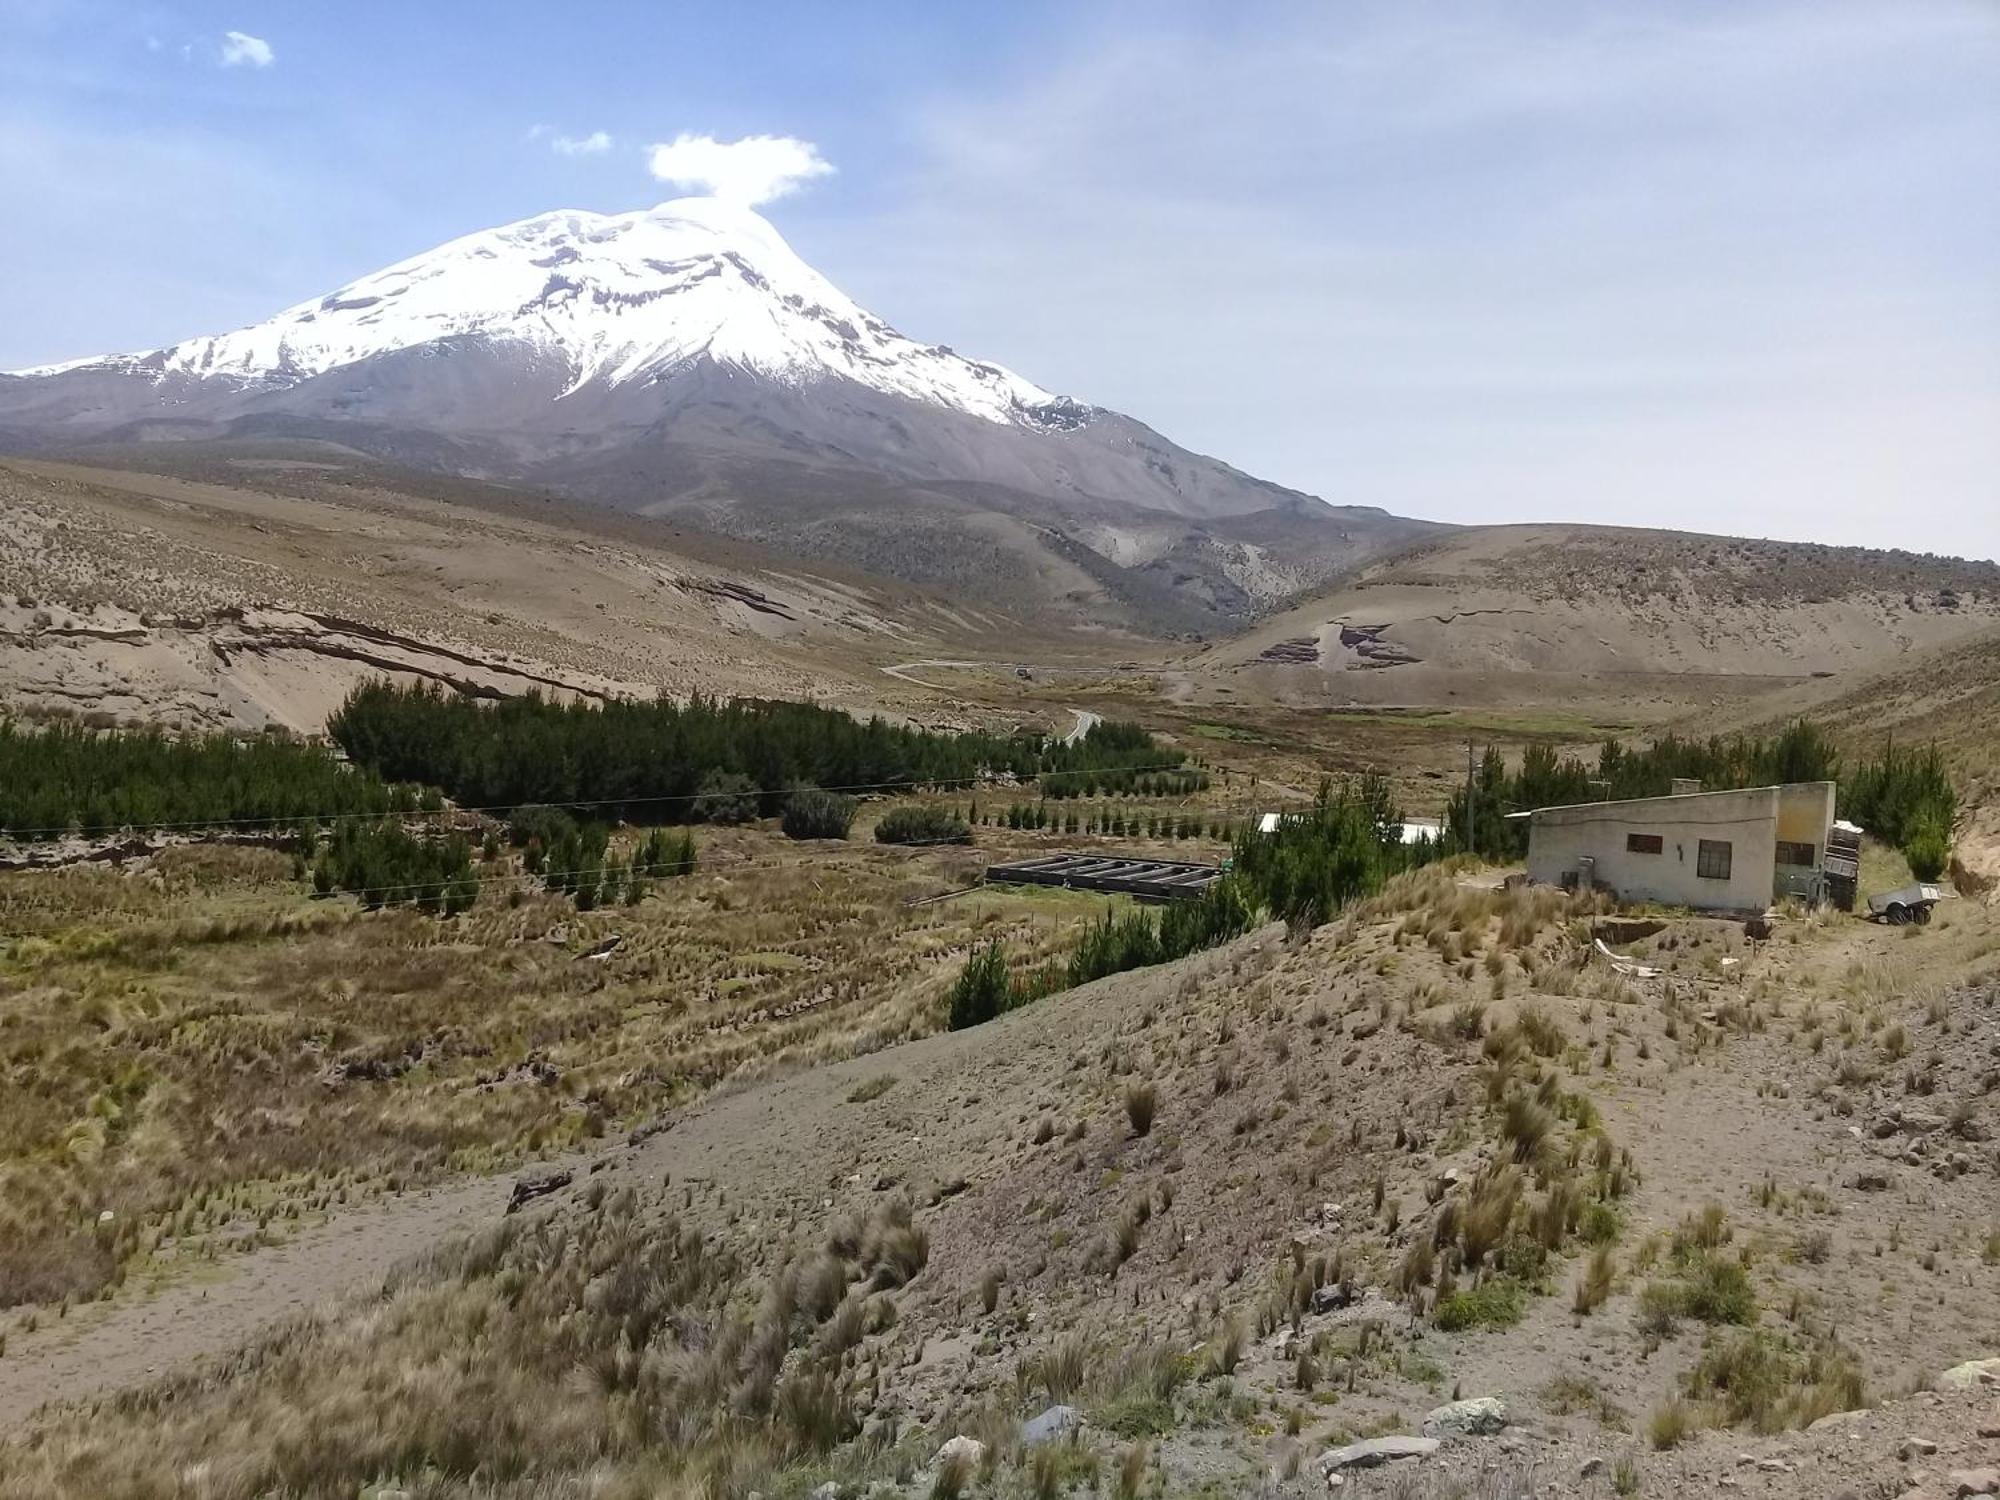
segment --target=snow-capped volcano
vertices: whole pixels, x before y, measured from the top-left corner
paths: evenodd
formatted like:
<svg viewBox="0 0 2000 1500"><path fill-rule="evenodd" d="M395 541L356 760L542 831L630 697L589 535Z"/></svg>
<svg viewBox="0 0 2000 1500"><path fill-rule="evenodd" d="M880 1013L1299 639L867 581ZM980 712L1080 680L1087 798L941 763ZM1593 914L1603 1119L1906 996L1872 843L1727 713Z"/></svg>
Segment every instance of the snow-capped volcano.
<svg viewBox="0 0 2000 1500"><path fill-rule="evenodd" d="M662 517L816 560L832 560L1029 613L1044 608L1179 630L1236 620L1412 532L1412 525L1367 509L1332 507L1186 450L1119 412L1058 396L1007 370L901 334L820 276L754 211L712 199L685 199L626 214L559 211L461 237L234 333L0 376L0 451L90 451L109 443L129 463L137 444L201 444L181 462L233 466L233 449L313 443L316 464L364 455L401 467L521 486Z"/></svg>
<svg viewBox="0 0 2000 1500"><path fill-rule="evenodd" d="M712 198L685 198L624 215L561 210L462 237L231 334L193 339L159 351L88 359L16 373L27 377L85 370L226 380L244 388L285 388L371 358L448 339L484 339L563 372L565 396L597 380L611 386L659 378L704 358L746 373L794 384L835 376L887 394L939 405L996 422L1020 420L1056 402L1053 394L998 366L908 339L849 299L798 257L766 220L749 209Z"/></svg>

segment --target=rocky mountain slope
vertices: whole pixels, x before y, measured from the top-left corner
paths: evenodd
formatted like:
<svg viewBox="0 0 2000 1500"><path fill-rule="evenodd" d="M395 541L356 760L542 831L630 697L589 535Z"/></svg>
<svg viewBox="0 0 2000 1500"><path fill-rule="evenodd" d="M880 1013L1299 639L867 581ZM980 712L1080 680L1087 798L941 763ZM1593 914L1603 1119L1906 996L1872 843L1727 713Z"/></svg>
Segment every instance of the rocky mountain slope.
<svg viewBox="0 0 2000 1500"><path fill-rule="evenodd" d="M141 353L92 358L0 376L0 446L18 451L118 441L324 439L416 467L527 483L649 514L685 513L709 527L924 582L1086 606L1104 623L1183 631L1225 625L1430 529L1366 507L1334 508L1179 447L1130 417L1055 394L1000 366L904 336L815 273L754 211L709 199L683 199L625 215L555 212L460 238L235 332Z"/></svg>
<svg viewBox="0 0 2000 1500"><path fill-rule="evenodd" d="M1303 704L1524 706L1562 709L1589 700L1620 706L1625 717L1644 720L1741 699L1758 718L1779 708L1795 712L1924 650L1974 638L2000 627L2000 565L1914 554L1606 527L1539 525L1477 528L1436 537L1366 566L1331 590L1263 621L1251 632L1186 660L1189 694L1228 689Z"/></svg>
<svg viewBox="0 0 2000 1500"><path fill-rule="evenodd" d="M11 716L73 718L92 725L315 732L354 684L377 675L436 682L481 696L528 691L583 696L698 692L799 698L893 710L908 693L875 669L881 653L934 654L1000 630L1018 640L1021 626L828 566L775 568L752 548L680 534L587 506L534 502L478 484L416 486L333 451L315 464L241 458L223 482L65 465L0 464L0 703Z"/></svg>

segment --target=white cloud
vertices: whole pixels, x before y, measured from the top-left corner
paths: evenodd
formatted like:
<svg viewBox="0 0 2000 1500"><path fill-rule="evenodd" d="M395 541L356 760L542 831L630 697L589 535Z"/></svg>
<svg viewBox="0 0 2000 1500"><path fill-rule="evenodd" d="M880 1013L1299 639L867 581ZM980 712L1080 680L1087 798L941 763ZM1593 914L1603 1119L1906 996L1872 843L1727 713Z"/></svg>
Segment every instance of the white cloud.
<svg viewBox="0 0 2000 1500"><path fill-rule="evenodd" d="M610 150L614 143L611 135L604 131L598 130L584 136L555 135L551 140L551 149L558 154L571 157L601 154Z"/></svg>
<svg viewBox="0 0 2000 1500"><path fill-rule="evenodd" d="M649 167L655 179L751 206L787 195L811 179L831 174L835 170L812 143L785 136L757 135L733 141L719 141L711 136L683 133L670 142L649 147Z"/></svg>
<svg viewBox="0 0 2000 1500"><path fill-rule="evenodd" d="M221 64L226 67L248 66L261 69L270 67L275 61L274 51L266 40L241 31L231 30L224 34L220 53Z"/></svg>

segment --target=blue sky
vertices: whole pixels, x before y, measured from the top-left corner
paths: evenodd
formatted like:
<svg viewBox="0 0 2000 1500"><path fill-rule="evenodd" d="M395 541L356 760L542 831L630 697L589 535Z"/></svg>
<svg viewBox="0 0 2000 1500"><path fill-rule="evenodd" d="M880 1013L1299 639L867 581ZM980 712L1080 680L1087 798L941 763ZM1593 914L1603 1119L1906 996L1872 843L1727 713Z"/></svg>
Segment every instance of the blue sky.
<svg viewBox="0 0 2000 1500"><path fill-rule="evenodd" d="M1039 383L1133 413L1182 443L1334 500L1459 521L1580 519L2000 555L2000 0L1592 3L751 5L433 0L406 4L192 0L0 0L0 369L237 327L456 234L559 206L622 210L673 194L649 174L647 147L682 135L795 137L835 168L763 209L811 263L905 331L1009 364Z"/></svg>

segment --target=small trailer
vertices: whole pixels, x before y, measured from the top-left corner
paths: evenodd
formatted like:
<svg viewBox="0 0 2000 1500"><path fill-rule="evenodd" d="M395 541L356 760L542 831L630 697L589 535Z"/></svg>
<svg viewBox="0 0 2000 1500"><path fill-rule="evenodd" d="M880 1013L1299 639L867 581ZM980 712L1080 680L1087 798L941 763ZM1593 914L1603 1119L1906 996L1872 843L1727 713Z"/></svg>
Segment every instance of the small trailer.
<svg viewBox="0 0 2000 1500"><path fill-rule="evenodd" d="M1867 901L1871 919L1885 922L1892 925L1927 924L1931 919L1933 907L1945 894L1940 886L1919 882L1871 896Z"/></svg>

